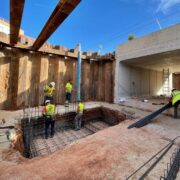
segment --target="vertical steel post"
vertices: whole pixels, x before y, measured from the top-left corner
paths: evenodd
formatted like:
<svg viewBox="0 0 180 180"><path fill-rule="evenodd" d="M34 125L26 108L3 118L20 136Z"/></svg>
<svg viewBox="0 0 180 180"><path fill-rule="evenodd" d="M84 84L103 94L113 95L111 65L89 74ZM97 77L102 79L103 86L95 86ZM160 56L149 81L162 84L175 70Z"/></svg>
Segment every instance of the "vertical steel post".
<svg viewBox="0 0 180 180"><path fill-rule="evenodd" d="M80 101L81 99L81 44L78 44L78 55L77 70L77 101Z"/></svg>

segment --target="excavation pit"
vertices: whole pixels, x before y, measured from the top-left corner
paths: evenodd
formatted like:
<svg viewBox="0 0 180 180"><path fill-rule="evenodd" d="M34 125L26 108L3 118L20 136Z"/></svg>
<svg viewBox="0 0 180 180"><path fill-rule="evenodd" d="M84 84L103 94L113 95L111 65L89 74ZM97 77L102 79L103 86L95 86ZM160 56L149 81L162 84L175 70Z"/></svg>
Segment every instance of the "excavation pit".
<svg viewBox="0 0 180 180"><path fill-rule="evenodd" d="M53 138L45 139L44 134L45 119L41 117L37 118L31 118L30 121L26 118L21 121L22 125L24 145L24 156L28 158L33 158L39 156L47 155L52 153L60 149L62 149L73 142L107 128L118 124L125 119L125 115L116 111L101 107L96 108L85 110L84 112L82 124L82 128L75 132L74 125L74 120L76 113L72 112L66 114L60 115L56 115L55 130L55 134Z"/></svg>

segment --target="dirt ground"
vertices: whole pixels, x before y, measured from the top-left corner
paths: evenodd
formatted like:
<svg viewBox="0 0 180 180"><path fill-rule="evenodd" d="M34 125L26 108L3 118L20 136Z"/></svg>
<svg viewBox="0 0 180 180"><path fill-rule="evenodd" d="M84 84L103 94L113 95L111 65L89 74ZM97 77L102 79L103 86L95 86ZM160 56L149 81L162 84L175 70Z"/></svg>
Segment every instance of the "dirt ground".
<svg viewBox="0 0 180 180"><path fill-rule="evenodd" d="M0 179L4 180L11 179L75 179L73 180L82 179L114 179L121 180L125 179L139 167L166 145L173 139L177 136L180 136L180 119L173 119L170 115L160 114L151 124L139 129L134 128L132 129L126 129L130 124L150 113L152 111L162 106L163 105L152 105L152 100L147 103L141 102L137 105L138 100L133 99L121 104L114 104L95 102L88 102L84 107L89 108L100 106L108 107L126 114L128 119L115 126L106 129L98 132L85 138L81 139L61 150L59 150L50 155L31 159L25 159L16 154L18 158L11 157L11 154L6 154L6 158L2 152L7 148L1 148L0 154L3 154L0 163ZM164 170L169 160L177 145L174 145L152 171L146 179L159 179L162 174L163 176ZM13 124L13 119L18 119L18 115L22 114L21 109L20 111L11 113L3 111L0 112L0 121L3 117L7 122L10 118ZM146 166L140 171L134 175L131 179L138 179L153 162ZM176 142L180 143L180 137ZM132 107L136 104L136 108Z"/></svg>

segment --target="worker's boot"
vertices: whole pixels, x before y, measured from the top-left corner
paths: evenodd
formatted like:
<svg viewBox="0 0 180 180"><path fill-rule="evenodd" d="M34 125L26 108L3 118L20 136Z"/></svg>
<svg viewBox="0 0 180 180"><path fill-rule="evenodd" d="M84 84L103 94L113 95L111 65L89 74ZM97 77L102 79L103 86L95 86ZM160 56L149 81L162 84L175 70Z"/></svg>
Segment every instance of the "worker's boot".
<svg viewBox="0 0 180 180"><path fill-rule="evenodd" d="M50 138L53 138L54 136L54 132L51 132Z"/></svg>
<svg viewBox="0 0 180 180"><path fill-rule="evenodd" d="M178 115L178 107L175 106L174 109L174 118L177 119Z"/></svg>
<svg viewBox="0 0 180 180"><path fill-rule="evenodd" d="M54 134L51 134L50 138L53 138L54 136Z"/></svg>

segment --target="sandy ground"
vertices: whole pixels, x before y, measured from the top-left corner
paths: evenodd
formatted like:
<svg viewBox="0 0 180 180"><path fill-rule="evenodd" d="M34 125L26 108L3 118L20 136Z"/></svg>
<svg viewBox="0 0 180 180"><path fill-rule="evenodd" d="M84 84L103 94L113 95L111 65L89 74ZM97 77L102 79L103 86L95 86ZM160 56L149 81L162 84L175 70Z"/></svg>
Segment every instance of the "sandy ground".
<svg viewBox="0 0 180 180"><path fill-rule="evenodd" d="M161 114L150 124L140 129L126 129L130 124L144 116L149 114L149 111L153 110L150 104L142 102L142 107L140 108L132 108L133 103L139 100L132 100L131 107L128 104L118 105L106 103L92 102L86 103L85 107L90 108L100 106L102 105L128 114L135 117L135 119L125 121L116 126L106 129L80 140L65 148L45 157L38 157L33 159L20 162L14 162L2 160L0 162L0 179L4 180L9 179L73 179L113 179L117 180L126 178L153 155L157 153L164 146L169 143L169 140L174 138L180 134L180 119L174 119L169 116ZM176 146L173 146L171 149L152 171L147 178L151 180L158 179L162 174ZM22 111L8 113L4 111L0 111L0 118L11 119L18 118ZM148 165L130 179L138 179L150 165L149 163ZM157 105L155 105L154 109L158 109ZM180 138L177 142L180 142ZM143 107L144 110L140 109Z"/></svg>

